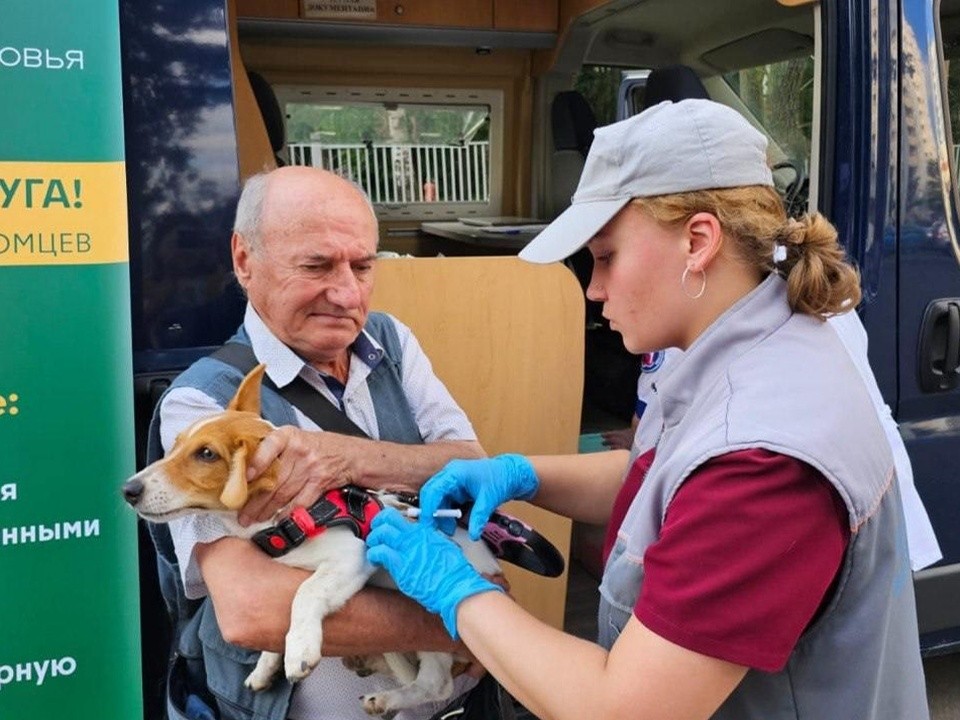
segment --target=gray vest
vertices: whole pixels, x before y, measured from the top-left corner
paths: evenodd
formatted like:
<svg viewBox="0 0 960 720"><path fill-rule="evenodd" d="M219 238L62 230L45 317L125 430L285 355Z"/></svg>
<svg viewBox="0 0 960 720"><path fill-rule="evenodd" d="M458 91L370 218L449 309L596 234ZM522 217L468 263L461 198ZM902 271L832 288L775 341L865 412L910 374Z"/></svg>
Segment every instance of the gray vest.
<svg viewBox="0 0 960 720"><path fill-rule="evenodd" d="M718 720L927 720L928 715L903 514L889 447L864 384L835 332L819 320L789 311L784 280L773 275L708 328L656 387L664 412L664 429L653 463L629 509L605 569L600 591L599 640L609 649L632 614L643 580L643 552L657 539L671 499L691 472L711 458L746 448L761 448L798 458L816 468L836 489L848 510L851 536L836 589L820 617L804 632L782 672L770 673L751 670L713 717Z"/></svg>
<svg viewBox="0 0 960 720"><path fill-rule="evenodd" d="M293 686L280 676L270 689L255 693L243 686L244 680L256 664L259 653L227 643L223 638L210 600L192 601L186 599L168 530L165 525L154 525L149 527L158 551L158 567L162 592L174 618L176 652L167 687L168 711L171 720L184 717L184 694L191 693L201 695L210 703L216 703L221 720L282 720L286 717ZM366 379L373 401L381 440L420 445L423 441L403 388L401 368L402 350L393 320L381 313L370 313L365 329L385 350L383 358ZM244 376L235 368L212 358L203 358L192 365L173 382L167 392L178 387L190 387L202 390L225 408ZM268 388L264 388L261 395L263 416L276 425L296 425L295 413L287 401ZM149 431L146 461L151 462L162 456L158 403ZM241 327L231 341L250 345L245 330Z"/></svg>

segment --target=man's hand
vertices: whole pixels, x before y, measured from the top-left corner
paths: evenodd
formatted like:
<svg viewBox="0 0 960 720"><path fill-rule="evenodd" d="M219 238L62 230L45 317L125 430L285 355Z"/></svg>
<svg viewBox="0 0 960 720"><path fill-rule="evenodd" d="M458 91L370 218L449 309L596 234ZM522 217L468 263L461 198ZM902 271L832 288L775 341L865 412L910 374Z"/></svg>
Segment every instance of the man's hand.
<svg viewBox="0 0 960 720"><path fill-rule="evenodd" d="M318 500L326 490L358 481L351 474L355 466L350 460L370 441L330 432L308 431L292 426L284 426L275 430L262 441L248 464L247 480L253 480L265 471L275 460L278 464L277 484L272 494L265 493L250 499L239 514L239 522L244 525L268 520L281 508L296 505L308 507Z"/></svg>
<svg viewBox="0 0 960 720"><path fill-rule="evenodd" d="M602 444L609 449L631 449L636 431L634 427L630 427L621 429L606 431L601 434Z"/></svg>

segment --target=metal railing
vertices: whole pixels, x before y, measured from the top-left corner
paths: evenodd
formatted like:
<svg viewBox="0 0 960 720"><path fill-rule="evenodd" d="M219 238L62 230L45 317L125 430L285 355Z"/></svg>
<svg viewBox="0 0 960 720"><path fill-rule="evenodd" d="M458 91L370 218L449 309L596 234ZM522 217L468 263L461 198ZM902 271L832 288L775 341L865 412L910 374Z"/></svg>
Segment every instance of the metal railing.
<svg viewBox="0 0 960 720"><path fill-rule="evenodd" d="M374 204L397 204L439 202L487 203L490 199L489 176L489 141L468 143L462 146L397 144L386 145L356 144L291 143L288 147L292 164L319 167L329 170L349 179L363 187Z"/></svg>

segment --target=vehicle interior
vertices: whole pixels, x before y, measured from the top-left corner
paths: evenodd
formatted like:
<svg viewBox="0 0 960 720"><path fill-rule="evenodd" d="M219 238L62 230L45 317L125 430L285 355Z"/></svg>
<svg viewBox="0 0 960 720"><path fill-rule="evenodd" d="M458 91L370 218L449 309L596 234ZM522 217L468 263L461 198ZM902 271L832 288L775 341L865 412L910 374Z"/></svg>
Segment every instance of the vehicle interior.
<svg viewBox="0 0 960 720"><path fill-rule="evenodd" d="M278 163L318 165L350 177L369 193L381 222L380 252L421 257L512 255L570 203L595 126L621 119L663 100L705 96L734 107L769 137L769 162L790 213L799 214L816 204L819 104L820 6L801 0L748 0L708 3L685 0L539 0L519 4L503 0L356 2L352 11L328 11L325 3L230 0L228 17L242 177ZM586 303L580 450L602 449L598 433L630 424L640 364L605 322L596 303ZM599 532L581 528L574 533L574 548L592 574L599 574ZM591 271L590 253L582 251L567 263L585 290Z"/></svg>
<svg viewBox="0 0 960 720"><path fill-rule="evenodd" d="M382 252L417 256L512 255L570 203L595 126L626 117L660 100L707 96L736 108L769 137L771 167L790 213L799 214L816 205L819 84L819 5L795 0L751 0L719 3L667 0L563 1L551 0L523 3L489 0L456 3L358 3L354 14L320 12L310 3L237 0L230 4L236 108L242 176L279 163L319 165L352 178L368 191L380 218ZM586 436L629 423L639 367L601 317L599 304L586 303L585 387L581 429ZM585 290L593 264L585 249L567 262Z"/></svg>

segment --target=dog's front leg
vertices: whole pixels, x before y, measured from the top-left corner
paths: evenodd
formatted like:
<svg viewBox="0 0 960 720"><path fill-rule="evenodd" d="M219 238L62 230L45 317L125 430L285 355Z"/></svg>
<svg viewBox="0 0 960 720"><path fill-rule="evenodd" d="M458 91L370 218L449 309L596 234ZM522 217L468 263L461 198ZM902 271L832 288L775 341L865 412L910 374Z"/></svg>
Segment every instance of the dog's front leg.
<svg viewBox="0 0 960 720"><path fill-rule="evenodd" d="M283 656L278 653L264 651L260 655L256 666L253 671L249 674L244 683L246 687L256 692L264 690L270 686L274 677L282 667Z"/></svg>
<svg viewBox="0 0 960 720"><path fill-rule="evenodd" d="M365 560L365 544L346 530L332 529L323 537L322 550L313 557L315 569L313 575L302 583L295 596L292 604L290 628L286 637L284 660L285 674L289 681L295 682L307 676L321 659L322 637L322 620L329 614L337 610L366 583L374 570ZM334 543L335 532L339 535Z"/></svg>

